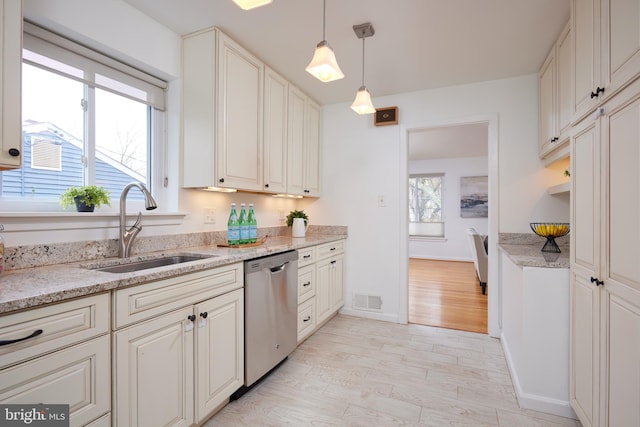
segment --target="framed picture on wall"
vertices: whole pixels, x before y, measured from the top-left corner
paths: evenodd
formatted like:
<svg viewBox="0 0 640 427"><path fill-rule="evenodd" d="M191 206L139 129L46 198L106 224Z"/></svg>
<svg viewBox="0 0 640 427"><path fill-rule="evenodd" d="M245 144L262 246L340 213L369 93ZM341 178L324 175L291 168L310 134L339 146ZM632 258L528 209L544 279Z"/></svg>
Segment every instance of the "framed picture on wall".
<svg viewBox="0 0 640 427"><path fill-rule="evenodd" d="M484 218L488 217L488 176L470 176L470 177L460 177L460 216L463 218Z"/></svg>

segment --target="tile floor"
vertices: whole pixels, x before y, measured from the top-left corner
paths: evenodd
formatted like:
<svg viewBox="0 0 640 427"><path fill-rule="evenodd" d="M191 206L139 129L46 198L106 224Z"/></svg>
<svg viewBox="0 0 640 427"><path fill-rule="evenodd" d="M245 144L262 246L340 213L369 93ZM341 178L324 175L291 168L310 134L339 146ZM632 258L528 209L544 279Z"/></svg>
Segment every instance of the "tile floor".
<svg viewBox="0 0 640 427"><path fill-rule="evenodd" d="M416 325L402 325L360 318L337 315L295 350L287 361L257 386L238 400L230 403L206 423L205 427L232 426L367 426L473 426L544 427L567 426L580 427L578 421L528 410L519 409L499 340L480 334Z"/></svg>

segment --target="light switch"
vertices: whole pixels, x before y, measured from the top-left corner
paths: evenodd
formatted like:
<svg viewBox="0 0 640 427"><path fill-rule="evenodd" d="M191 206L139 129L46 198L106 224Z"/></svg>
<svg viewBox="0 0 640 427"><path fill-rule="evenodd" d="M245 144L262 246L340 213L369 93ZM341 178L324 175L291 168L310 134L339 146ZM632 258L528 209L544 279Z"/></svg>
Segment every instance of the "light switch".
<svg viewBox="0 0 640 427"><path fill-rule="evenodd" d="M204 223L207 224L214 224L216 223L215 216L215 208L211 207L207 207L205 208L204 209Z"/></svg>

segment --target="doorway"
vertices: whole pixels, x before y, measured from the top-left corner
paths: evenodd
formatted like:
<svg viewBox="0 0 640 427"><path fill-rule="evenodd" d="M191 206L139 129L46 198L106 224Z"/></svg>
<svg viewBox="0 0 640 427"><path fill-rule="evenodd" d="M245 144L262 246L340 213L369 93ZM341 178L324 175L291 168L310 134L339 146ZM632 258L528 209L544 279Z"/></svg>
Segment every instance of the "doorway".
<svg viewBox="0 0 640 427"><path fill-rule="evenodd" d="M483 115L477 116L406 125L401 126L400 173L402 177L408 177L410 172L409 163L410 142L413 137L437 129L452 129L479 126L485 130L486 140L486 162L485 167L488 184L488 197L491 202L489 206L486 230L489 242L488 248L489 258L489 274L487 298L487 318L488 332L490 336L498 337L500 332L499 317L500 286L498 282L497 260L498 213L498 160L497 115ZM404 203L400 207L401 214L400 221L400 231L401 241L400 252L401 274L400 299L401 305L399 310L401 322L408 323L409 300L409 290L408 279L410 246L409 229L409 211L408 204ZM466 227L456 226L457 232L452 234L462 233L463 239L455 238L458 249L457 256L451 248L445 250L442 244L447 242L452 230L447 231L450 222L455 223L454 216L460 216L460 199L457 195L458 209L446 213L444 238L439 242L432 239L429 244L441 244L440 249L435 251L440 260L457 261L470 261L469 249L466 237ZM408 194L408 179L401 179L400 194ZM463 256L458 255L464 246L465 252ZM469 153L463 149L462 154ZM449 145L456 145L453 141ZM470 174L475 174L470 170Z"/></svg>

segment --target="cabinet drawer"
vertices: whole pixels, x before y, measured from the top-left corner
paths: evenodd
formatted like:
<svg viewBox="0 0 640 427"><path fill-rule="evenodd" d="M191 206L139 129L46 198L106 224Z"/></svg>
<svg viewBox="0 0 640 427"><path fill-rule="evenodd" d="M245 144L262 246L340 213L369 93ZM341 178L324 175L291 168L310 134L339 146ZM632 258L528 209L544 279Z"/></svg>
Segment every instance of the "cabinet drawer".
<svg viewBox="0 0 640 427"><path fill-rule="evenodd" d="M331 256L335 254L344 253L344 240L337 241L328 243L317 246L317 258L322 259Z"/></svg>
<svg viewBox="0 0 640 427"><path fill-rule="evenodd" d="M58 304L42 307L0 317L0 340L4 341L25 338L41 330L40 334L26 340L10 344L0 346L0 369L27 359L109 332L109 295L105 293Z"/></svg>
<svg viewBox="0 0 640 427"><path fill-rule="evenodd" d="M110 337L105 335L96 339L67 348L0 371L0 403L5 404L70 404L70 426L83 426L110 411L111 394L110 389Z"/></svg>
<svg viewBox="0 0 640 427"><path fill-rule="evenodd" d="M242 262L234 264L153 282L116 291L113 296L114 318L114 329L143 320L223 294L242 287L244 282Z"/></svg>
<svg viewBox="0 0 640 427"><path fill-rule="evenodd" d="M316 259L316 247L310 247L306 248L297 250L299 255L298 263L298 267L302 267L314 263Z"/></svg>
<svg viewBox="0 0 640 427"><path fill-rule="evenodd" d="M298 269L298 302L299 304L314 296L315 294L315 265L309 265Z"/></svg>
<svg viewBox="0 0 640 427"><path fill-rule="evenodd" d="M315 329L316 324L315 303L315 298L311 298L298 306L298 332L297 337L299 342L309 336Z"/></svg>

